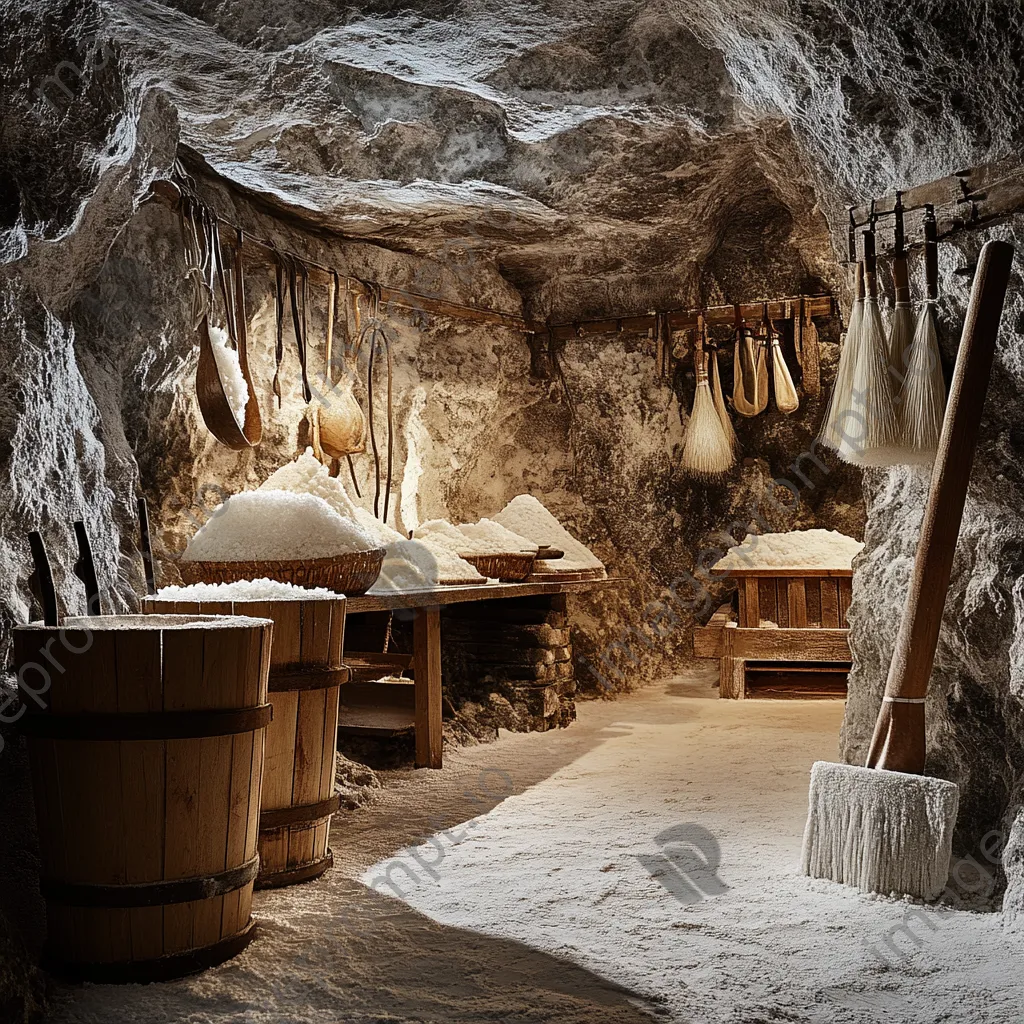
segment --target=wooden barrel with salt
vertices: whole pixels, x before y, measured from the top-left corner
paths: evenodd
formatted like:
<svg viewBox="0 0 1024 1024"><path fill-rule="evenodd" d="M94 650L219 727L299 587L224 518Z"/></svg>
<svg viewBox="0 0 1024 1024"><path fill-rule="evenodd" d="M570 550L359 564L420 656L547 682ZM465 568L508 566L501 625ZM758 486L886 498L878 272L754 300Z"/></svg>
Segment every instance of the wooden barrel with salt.
<svg viewBox="0 0 1024 1024"><path fill-rule="evenodd" d="M333 865L333 855L328 845L331 816L340 804L334 791L340 687L350 676L342 661L345 619L345 598L299 600L188 602L147 598L143 604L143 611L258 616L274 620L274 634L269 682L269 699L274 709L273 721L267 731L259 841L261 865L256 888L274 888L306 882L323 874Z"/></svg>
<svg viewBox="0 0 1024 1024"><path fill-rule="evenodd" d="M257 834L265 731L273 712L266 698L273 624L259 618L128 615L66 619L60 628L36 623L14 629L14 647L23 712L18 723L28 738L41 856L41 891L47 903L48 936L43 963L54 972L73 979L115 983L166 980L222 963L243 950L253 938L252 893L258 869Z"/></svg>

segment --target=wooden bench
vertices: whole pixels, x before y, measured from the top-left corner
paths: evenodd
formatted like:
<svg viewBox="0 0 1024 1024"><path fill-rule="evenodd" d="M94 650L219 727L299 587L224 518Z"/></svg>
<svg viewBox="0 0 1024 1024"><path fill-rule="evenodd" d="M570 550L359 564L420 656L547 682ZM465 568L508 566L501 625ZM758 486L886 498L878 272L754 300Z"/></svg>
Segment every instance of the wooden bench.
<svg viewBox="0 0 1024 1024"><path fill-rule="evenodd" d="M728 603L719 608L707 625L694 631L694 656L720 659L720 698L745 698L747 668L764 668L782 671L848 671L851 659L848 637L847 613L852 594L852 569L771 568L767 569L733 569L719 574L737 579L738 610Z"/></svg>
<svg viewBox="0 0 1024 1024"><path fill-rule="evenodd" d="M442 768L442 709L440 608L447 605L496 599L581 592L620 586L624 582L621 578L572 582L491 583L465 587L443 587L412 592L349 597L347 604L349 617L365 613L405 610L412 611L413 625L412 683L370 681L374 670L381 666L371 663L376 656L345 651L346 664L351 654L356 669L355 677L362 685L357 688L343 688L339 718L342 726L367 735L395 735L411 728L415 734L415 763L417 767ZM381 657L381 663L388 663L395 655Z"/></svg>

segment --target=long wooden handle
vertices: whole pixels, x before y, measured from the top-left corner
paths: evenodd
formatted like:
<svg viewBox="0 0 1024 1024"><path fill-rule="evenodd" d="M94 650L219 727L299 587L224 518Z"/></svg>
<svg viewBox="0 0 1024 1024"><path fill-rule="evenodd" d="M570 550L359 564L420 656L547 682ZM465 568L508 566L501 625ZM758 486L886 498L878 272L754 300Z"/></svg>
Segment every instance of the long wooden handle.
<svg viewBox="0 0 1024 1024"><path fill-rule="evenodd" d="M950 395L932 475L930 492L919 539L910 588L886 685L886 697L920 699L926 696L936 648L996 344L997 334L1014 251L1012 244L990 240L982 250L965 319Z"/></svg>

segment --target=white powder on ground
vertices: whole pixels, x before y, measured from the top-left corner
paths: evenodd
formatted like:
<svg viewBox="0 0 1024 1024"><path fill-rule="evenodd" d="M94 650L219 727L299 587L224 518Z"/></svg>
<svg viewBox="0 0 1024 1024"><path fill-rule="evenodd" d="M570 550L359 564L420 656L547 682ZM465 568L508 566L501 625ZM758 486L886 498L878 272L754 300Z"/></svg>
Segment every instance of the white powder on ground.
<svg viewBox="0 0 1024 1024"><path fill-rule="evenodd" d="M573 571L589 569L604 569L603 563L583 544L571 535L536 497L524 493L516 497L491 518L507 529L539 545L551 546L564 551L564 558L548 563L540 560L535 564L536 571Z"/></svg>
<svg viewBox="0 0 1024 1024"><path fill-rule="evenodd" d="M811 529L784 533L748 534L743 543L732 547L713 567L718 570L745 568L817 568L850 569L854 558L863 548L863 543L836 531L821 529Z"/></svg>
<svg viewBox="0 0 1024 1024"><path fill-rule="evenodd" d="M389 544L380 576L368 593L375 594L434 588L446 580L474 580L483 578L471 565L449 550L414 539L396 541Z"/></svg>
<svg viewBox="0 0 1024 1024"><path fill-rule="evenodd" d="M494 520L483 518L478 523L460 525L457 530L471 542L473 554L482 554L537 553L538 544L508 529Z"/></svg>
<svg viewBox="0 0 1024 1024"><path fill-rule="evenodd" d="M209 332L213 354L218 373L226 398L239 429L244 429L246 408L249 398L249 389L241 370L237 351L230 346L229 337L226 331L220 327L210 326Z"/></svg>
<svg viewBox="0 0 1024 1024"><path fill-rule="evenodd" d="M331 477L327 467L315 458L310 447L296 459L279 468L260 486L259 490L274 490L313 494L325 500L340 516L355 520L357 510L340 480Z"/></svg>
<svg viewBox="0 0 1024 1024"><path fill-rule="evenodd" d="M239 493L227 499L188 543L184 555L185 559L232 561L255 560L287 560L327 557L373 549L374 541L354 521L341 517L322 498L312 495L270 490Z"/></svg>
<svg viewBox="0 0 1024 1024"><path fill-rule="evenodd" d="M161 588L154 597L159 600L189 602L251 602L294 600L300 601L326 599L337 600L341 595L324 588L305 588L286 582L262 578L253 580L214 584L202 583L185 586L170 586Z"/></svg>

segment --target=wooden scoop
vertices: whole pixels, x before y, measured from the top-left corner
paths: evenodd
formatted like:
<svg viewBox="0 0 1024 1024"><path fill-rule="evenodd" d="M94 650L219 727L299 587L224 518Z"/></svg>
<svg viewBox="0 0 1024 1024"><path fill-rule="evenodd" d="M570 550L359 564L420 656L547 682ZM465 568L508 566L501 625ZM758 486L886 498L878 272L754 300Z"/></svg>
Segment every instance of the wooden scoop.
<svg viewBox="0 0 1024 1024"><path fill-rule="evenodd" d="M341 310L341 317L337 318L340 284L338 275L334 272L329 285L327 332L325 350L325 378L326 389L317 409L320 443L324 453L333 459L340 459L350 455L365 452L366 421L363 413L350 388L344 386L336 387L332 380L334 355L333 338L336 322L348 327L344 306Z"/></svg>
<svg viewBox="0 0 1024 1024"><path fill-rule="evenodd" d="M198 327L199 357L196 379L196 392L201 415L208 428L217 440L233 450L243 450L253 445L236 420L226 395L214 354L209 322L210 312L207 308ZM208 285L211 306L214 293L213 283L216 276L220 280L222 294L225 300L225 318L230 332L234 330L234 312L225 278L218 223L215 217L204 216L209 279ZM249 409L254 405L251 383L246 377L250 391L246 414L248 423ZM254 429L263 430L258 424L258 409Z"/></svg>

